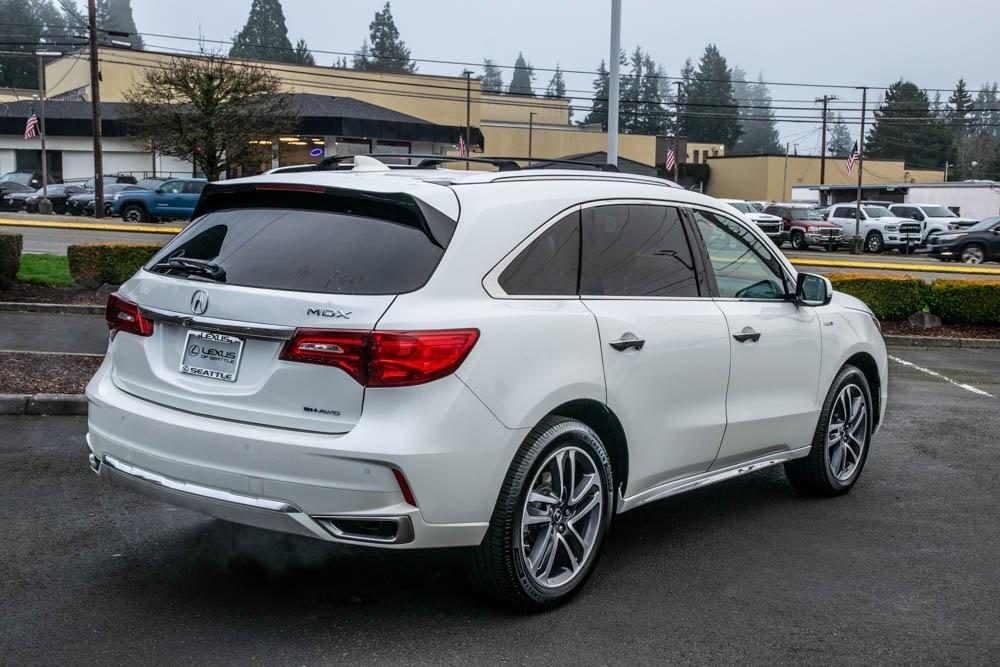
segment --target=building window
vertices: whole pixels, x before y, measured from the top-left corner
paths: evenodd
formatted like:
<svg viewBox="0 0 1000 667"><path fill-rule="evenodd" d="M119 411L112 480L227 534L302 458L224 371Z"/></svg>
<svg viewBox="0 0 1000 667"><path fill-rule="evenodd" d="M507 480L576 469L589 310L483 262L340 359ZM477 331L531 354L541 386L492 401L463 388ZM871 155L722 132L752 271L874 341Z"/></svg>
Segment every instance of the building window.
<svg viewBox="0 0 1000 667"><path fill-rule="evenodd" d="M372 152L372 143L369 139L347 138L338 138L335 143L334 155L364 155Z"/></svg>
<svg viewBox="0 0 1000 667"><path fill-rule="evenodd" d="M693 161L694 165L699 163L700 153L701 151L697 149L696 148L693 152Z"/></svg>
<svg viewBox="0 0 1000 667"><path fill-rule="evenodd" d="M15 169L18 171L41 171L41 151L29 149L15 149ZM61 181L63 176L62 169L62 151L47 150L46 153L49 178L55 181Z"/></svg>

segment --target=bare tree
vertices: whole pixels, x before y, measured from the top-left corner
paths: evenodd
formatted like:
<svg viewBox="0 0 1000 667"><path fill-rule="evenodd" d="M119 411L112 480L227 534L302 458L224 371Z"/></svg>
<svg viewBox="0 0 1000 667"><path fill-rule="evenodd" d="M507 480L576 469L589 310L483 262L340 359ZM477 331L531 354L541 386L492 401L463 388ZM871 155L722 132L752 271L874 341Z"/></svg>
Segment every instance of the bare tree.
<svg viewBox="0 0 1000 667"><path fill-rule="evenodd" d="M129 127L132 135L153 145L160 154L193 161L209 180L218 180L224 171L238 165L257 163L271 158L272 142L280 135L293 131L298 113L292 97L283 90L281 82L265 68L254 64L232 63L216 53L194 58L178 58L161 68L150 68L125 94L126 105L123 119Z"/></svg>

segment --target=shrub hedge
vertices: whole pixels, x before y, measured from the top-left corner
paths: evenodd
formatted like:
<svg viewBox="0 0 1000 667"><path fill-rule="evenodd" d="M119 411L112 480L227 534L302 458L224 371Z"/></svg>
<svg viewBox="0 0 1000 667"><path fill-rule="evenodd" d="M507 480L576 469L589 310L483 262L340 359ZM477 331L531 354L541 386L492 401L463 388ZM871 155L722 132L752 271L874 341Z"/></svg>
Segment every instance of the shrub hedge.
<svg viewBox="0 0 1000 667"><path fill-rule="evenodd" d="M938 279L932 284L929 291L928 304L931 311L939 316L946 322L977 324L1000 324L1000 280Z"/></svg>
<svg viewBox="0 0 1000 667"><path fill-rule="evenodd" d="M852 295L866 303L877 317L889 320L904 319L911 314L922 310L927 303L928 285L920 279L902 275L842 274L829 274L828 277L836 290Z"/></svg>
<svg viewBox="0 0 1000 667"><path fill-rule="evenodd" d="M96 243L69 246L67 253L70 273L76 282L85 287L96 287L104 283L119 284L127 280L152 258L154 254L160 250L161 246L150 244L124 243L105 244Z"/></svg>
<svg viewBox="0 0 1000 667"><path fill-rule="evenodd" d="M1000 280L939 279L928 284L917 278L902 275L842 274L827 274L835 289L856 297L865 302L880 319L904 319L911 314L925 309L941 318L944 323L957 324L1000 324Z"/></svg>
<svg viewBox="0 0 1000 667"><path fill-rule="evenodd" d="M2 233L0 237L0 289L9 289L13 287L20 268L20 261L23 244L23 237L19 234L12 234Z"/></svg>

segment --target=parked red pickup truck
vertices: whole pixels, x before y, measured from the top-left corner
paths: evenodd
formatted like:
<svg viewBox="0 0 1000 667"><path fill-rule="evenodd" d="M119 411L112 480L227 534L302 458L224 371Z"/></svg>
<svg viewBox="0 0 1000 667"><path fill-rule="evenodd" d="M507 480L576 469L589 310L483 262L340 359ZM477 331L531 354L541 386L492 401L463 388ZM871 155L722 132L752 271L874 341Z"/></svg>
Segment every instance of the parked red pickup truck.
<svg viewBox="0 0 1000 667"><path fill-rule="evenodd" d="M810 206L801 204L771 204L765 208L764 212L782 218L782 230L787 233L792 248L798 250L804 250L811 246L821 246L831 251L835 250L846 241L843 237L840 226L824 221L821 215Z"/></svg>

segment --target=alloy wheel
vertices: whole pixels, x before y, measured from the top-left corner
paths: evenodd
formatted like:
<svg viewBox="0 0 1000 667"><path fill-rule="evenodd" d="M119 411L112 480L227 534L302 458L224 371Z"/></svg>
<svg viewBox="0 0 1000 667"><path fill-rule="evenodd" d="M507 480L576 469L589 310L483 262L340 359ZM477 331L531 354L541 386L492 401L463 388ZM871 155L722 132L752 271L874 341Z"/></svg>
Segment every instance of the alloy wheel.
<svg viewBox="0 0 1000 667"><path fill-rule="evenodd" d="M881 237L875 234L869 236L867 244L868 246L868 251L872 253L877 253L881 252L882 248L882 242Z"/></svg>
<svg viewBox="0 0 1000 667"><path fill-rule="evenodd" d="M868 410L866 400L861 388L855 384L848 384L839 393L833 405L827 433L827 460L830 472L839 482L846 482L851 479L861 462L867 437L868 425Z"/></svg>
<svg viewBox="0 0 1000 667"><path fill-rule="evenodd" d="M554 588L565 585L585 571L600 532L601 523L605 509L601 475L591 456L582 449L574 446L564 446L551 453L537 471L531 483L523 506L521 522L521 555L526 572L537 585L546 588Z"/></svg>
<svg viewBox="0 0 1000 667"><path fill-rule="evenodd" d="M132 222L136 223L144 221L144 217L141 211L135 208L130 208L125 215L125 221Z"/></svg>
<svg viewBox="0 0 1000 667"><path fill-rule="evenodd" d="M971 245L963 249L961 253L961 259L964 263L971 264L981 264L985 259L985 254L982 248L976 245Z"/></svg>

